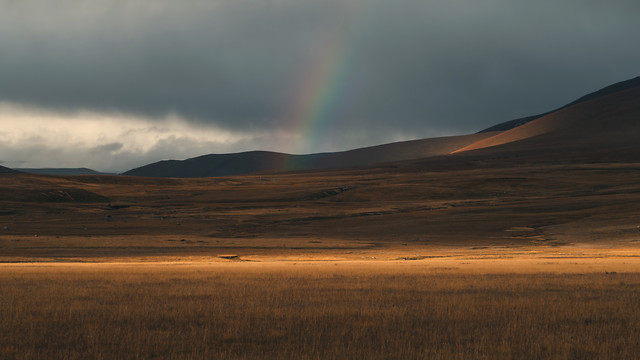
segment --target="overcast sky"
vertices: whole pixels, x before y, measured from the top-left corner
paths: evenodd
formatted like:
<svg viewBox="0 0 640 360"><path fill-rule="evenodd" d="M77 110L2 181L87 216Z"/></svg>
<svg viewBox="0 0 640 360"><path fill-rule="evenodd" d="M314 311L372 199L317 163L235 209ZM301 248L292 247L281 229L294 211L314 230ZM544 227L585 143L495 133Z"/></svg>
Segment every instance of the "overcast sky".
<svg viewBox="0 0 640 360"><path fill-rule="evenodd" d="M262 149L294 153L336 151L393 141L476 132L499 122L551 110L599 88L640 75L640 45L640 2L636 0L521 0L181 0L100 1L64 0L0 0L0 162L8 167L88 167L105 171L122 171L163 159L181 159L209 153L222 153Z"/></svg>

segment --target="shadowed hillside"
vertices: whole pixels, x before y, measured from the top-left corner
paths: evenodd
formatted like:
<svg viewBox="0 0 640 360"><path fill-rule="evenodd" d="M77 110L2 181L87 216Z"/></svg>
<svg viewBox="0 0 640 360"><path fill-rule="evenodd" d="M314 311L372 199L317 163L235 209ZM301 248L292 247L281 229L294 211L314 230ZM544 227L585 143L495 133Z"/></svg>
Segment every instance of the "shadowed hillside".
<svg viewBox="0 0 640 360"><path fill-rule="evenodd" d="M430 158L485 148L484 152L538 152L564 150L592 152L635 146L638 142L636 136L640 131L640 76L607 87L582 97L560 109L547 113L502 123L476 134L399 142L341 152L298 155L261 151L226 154L211 154L181 161L175 160L162 161L128 171L125 175L153 177L205 177L305 170L340 169L392 162Z"/></svg>
<svg viewBox="0 0 640 360"><path fill-rule="evenodd" d="M0 167L0 174L9 173L17 173L18 171L8 168L1 166Z"/></svg>
<svg viewBox="0 0 640 360"><path fill-rule="evenodd" d="M501 152L527 150L579 150L588 151L637 146L640 132L640 82L637 87L581 102L552 113L512 129L481 140L455 151L455 153L494 147L506 144L510 145L493 149Z"/></svg>
<svg viewBox="0 0 640 360"><path fill-rule="evenodd" d="M43 204L46 203L94 203L107 202L108 198L78 186L75 181L56 176L45 176L34 174L27 174L16 172L13 174L8 174L2 177L2 181L0 184L0 199L6 203L11 202L30 202Z"/></svg>
<svg viewBox="0 0 640 360"><path fill-rule="evenodd" d="M105 174L91 169L85 168L16 168L15 170L27 173L35 174L50 175L60 175L64 176L79 175L94 175Z"/></svg>
<svg viewBox="0 0 640 360"><path fill-rule="evenodd" d="M276 172L298 170L341 168L370 165L377 163L416 159L447 154L461 147L491 136L496 133L484 133L471 135L444 137L400 142L351 150L342 152L301 155L294 155L272 152L260 151L226 154L216 154L206 155L181 161L173 160L162 161L131 170L123 174L127 175L157 177L200 177L225 176L261 172Z"/></svg>
<svg viewBox="0 0 640 360"><path fill-rule="evenodd" d="M640 77L636 77L636 78L624 81L611 85L592 93L586 95L560 108L542 114L525 117L512 120L495 125L481 131L479 133L509 130L552 113L574 105L618 92L634 88L640 86Z"/></svg>

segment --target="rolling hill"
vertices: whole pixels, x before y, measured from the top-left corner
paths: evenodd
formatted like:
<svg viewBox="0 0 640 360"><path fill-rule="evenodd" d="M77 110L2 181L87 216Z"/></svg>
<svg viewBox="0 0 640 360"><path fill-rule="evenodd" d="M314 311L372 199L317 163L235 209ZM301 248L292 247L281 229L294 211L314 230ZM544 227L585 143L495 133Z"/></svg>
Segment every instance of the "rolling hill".
<svg viewBox="0 0 640 360"><path fill-rule="evenodd" d="M105 174L91 169L85 168L17 168L13 170L34 174L51 175L71 176L72 175L96 175Z"/></svg>
<svg viewBox="0 0 640 360"><path fill-rule="evenodd" d="M640 77L636 77L636 78L616 83L589 94L585 95L574 101L555 110L536 115L516 119L494 125L479 132L481 133L499 131L506 131L525 124L529 122L565 108L598 98L613 94L622 91L634 88L640 86Z"/></svg>
<svg viewBox="0 0 640 360"><path fill-rule="evenodd" d="M180 161L176 160L161 161L125 172L124 175L155 177L205 177L234 175L251 173L318 169L341 168L370 165L377 163L415 159L449 154L459 148L489 137L497 133L487 133L407 141L362 148L341 152L300 155L293 155L275 152L255 151L227 154L212 154Z"/></svg>
<svg viewBox="0 0 640 360"><path fill-rule="evenodd" d="M550 150L561 150L584 151L638 146L640 142L637 137L640 132L640 81L636 81L638 86L604 96L598 97L569 106L514 128L480 140L455 151L457 153L481 149L495 148L492 151L531 151L543 149Z"/></svg>
<svg viewBox="0 0 640 360"><path fill-rule="evenodd" d="M20 172L6 167L0 166L0 174L9 173L17 173Z"/></svg>
<svg viewBox="0 0 640 360"><path fill-rule="evenodd" d="M520 153L525 152L550 152L557 156L561 151L590 152L633 147L638 147L640 130L640 76L632 79L614 84L584 96L554 111L501 123L475 134L398 142L340 152L297 155L263 151L255 151L226 154L211 154L184 160L169 160L157 162L128 171L123 175L153 177L207 177L236 175L254 173L345 168L450 155L456 156L480 151L484 154L500 152Z"/></svg>

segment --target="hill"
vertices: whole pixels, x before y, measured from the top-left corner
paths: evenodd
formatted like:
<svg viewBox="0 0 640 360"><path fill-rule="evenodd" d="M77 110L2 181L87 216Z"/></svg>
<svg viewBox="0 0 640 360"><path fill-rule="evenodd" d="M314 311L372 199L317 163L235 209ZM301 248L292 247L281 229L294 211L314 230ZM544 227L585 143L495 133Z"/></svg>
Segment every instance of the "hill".
<svg viewBox="0 0 640 360"><path fill-rule="evenodd" d="M342 152L296 155L263 151L255 151L227 154L212 154L184 160L167 160L151 164L125 172L124 175L155 177L201 177L224 176L263 172L340 168L371 165L377 163L415 159L448 154L459 148L491 136L496 133L483 133L470 135L445 137L399 142L356 149Z"/></svg>
<svg viewBox="0 0 640 360"><path fill-rule="evenodd" d="M0 166L0 174L9 173L17 173L20 172L6 167Z"/></svg>
<svg viewBox="0 0 640 360"><path fill-rule="evenodd" d="M640 134L640 81L636 87L580 102L544 116L517 127L478 141L455 151L457 153L481 149L489 149L501 152L555 150L589 151L638 146L638 134Z"/></svg>
<svg viewBox="0 0 640 360"><path fill-rule="evenodd" d="M616 83L589 94L585 95L574 101L555 110L536 115L520 118L497 124L481 131L478 133L501 131L505 131L525 124L529 122L565 108L598 98L613 94L617 92L623 91L640 86L640 76L632 79Z"/></svg>
<svg viewBox="0 0 640 360"><path fill-rule="evenodd" d="M15 170L27 173L35 174L48 175L59 175L63 176L82 175L102 175L106 174L91 169L85 168L16 168Z"/></svg>
<svg viewBox="0 0 640 360"><path fill-rule="evenodd" d="M429 158L453 154L459 154L482 150L482 154L501 152L519 153L524 152L550 153L561 151L575 151L587 153L638 146L637 135L640 131L640 76L630 80L617 83L586 95L558 109L547 113L509 121L471 135L454 136L407 141L362 148L341 152L298 155L261 151L226 154L211 154L184 160L168 160L151 164L125 172L125 175L152 177L202 177L225 176L256 173L347 168L401 161Z"/></svg>

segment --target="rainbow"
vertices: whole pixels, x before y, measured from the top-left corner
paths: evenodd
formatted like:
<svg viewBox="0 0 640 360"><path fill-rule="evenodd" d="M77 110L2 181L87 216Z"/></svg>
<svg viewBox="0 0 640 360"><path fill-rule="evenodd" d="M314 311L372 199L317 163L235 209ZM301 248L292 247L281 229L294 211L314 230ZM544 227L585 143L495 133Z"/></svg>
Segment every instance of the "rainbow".
<svg viewBox="0 0 640 360"><path fill-rule="evenodd" d="M340 117L342 106L349 95L349 90L354 87L352 76L356 61L357 47L360 38L364 33L361 27L363 23L364 9L354 4L346 12L343 23L317 35L313 50L299 72L295 82L293 99L289 108L286 112L285 123L288 130L300 135L300 140L290 146L290 153L303 154L322 149L322 143L331 135L331 128L335 126Z"/></svg>

